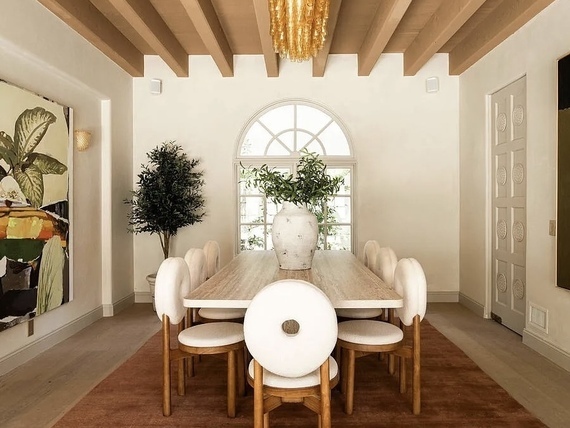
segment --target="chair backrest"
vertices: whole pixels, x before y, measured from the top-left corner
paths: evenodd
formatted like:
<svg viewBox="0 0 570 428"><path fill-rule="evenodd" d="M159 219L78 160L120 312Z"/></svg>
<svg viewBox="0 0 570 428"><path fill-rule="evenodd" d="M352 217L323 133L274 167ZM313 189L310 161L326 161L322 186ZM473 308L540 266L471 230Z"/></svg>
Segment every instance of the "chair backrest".
<svg viewBox="0 0 570 428"><path fill-rule="evenodd" d="M205 243L203 250L206 256L207 274L207 278L209 278L219 271L220 267L220 249L219 245L217 241L210 240Z"/></svg>
<svg viewBox="0 0 570 428"><path fill-rule="evenodd" d="M201 248L191 248L185 253L184 259L188 267L190 273L191 287L191 291L194 290L206 280L207 274L206 258L204 252Z"/></svg>
<svg viewBox="0 0 570 428"><path fill-rule="evenodd" d="M383 247L378 250L376 269L376 273L390 288L394 288L394 275L398 260L396 255L392 248L388 247Z"/></svg>
<svg viewBox="0 0 570 428"><path fill-rule="evenodd" d="M266 286L254 296L246 312L244 320L244 334L247 347L253 358L259 362L261 366L273 373L285 377L300 377L312 372L321 366L328 358L336 343L338 330L336 314L333 306L327 296L314 285L302 280L280 280Z"/></svg>
<svg viewBox="0 0 570 428"><path fill-rule="evenodd" d="M155 283L155 301L156 313L161 320L164 313L169 317L172 324L177 324L181 322L186 313L186 309L183 305L183 299L190 291L190 276L188 267L184 259L177 257L169 257L162 262L157 273Z"/></svg>
<svg viewBox="0 0 570 428"><path fill-rule="evenodd" d="M403 307L397 309L398 316L404 325L410 326L413 322L413 318L418 315L422 321L426 311L427 297L427 284L424 272L420 264L416 259L410 258L403 258L397 264L394 276L394 285L395 291L403 297Z"/></svg>
<svg viewBox="0 0 570 428"><path fill-rule="evenodd" d="M376 266L377 260L377 256L380 249L379 243L375 240L369 240L364 244L363 255L363 262L365 266L374 271Z"/></svg>

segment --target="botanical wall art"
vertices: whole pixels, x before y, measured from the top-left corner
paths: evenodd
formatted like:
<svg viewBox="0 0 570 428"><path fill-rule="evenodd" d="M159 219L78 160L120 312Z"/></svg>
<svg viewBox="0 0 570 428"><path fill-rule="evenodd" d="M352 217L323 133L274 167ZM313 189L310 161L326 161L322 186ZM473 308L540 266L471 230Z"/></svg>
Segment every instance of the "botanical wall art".
<svg viewBox="0 0 570 428"><path fill-rule="evenodd" d="M70 122L71 109L6 82L0 79L0 331L53 309L71 300L72 296L69 269L70 254L69 183L69 165L71 165Z"/></svg>

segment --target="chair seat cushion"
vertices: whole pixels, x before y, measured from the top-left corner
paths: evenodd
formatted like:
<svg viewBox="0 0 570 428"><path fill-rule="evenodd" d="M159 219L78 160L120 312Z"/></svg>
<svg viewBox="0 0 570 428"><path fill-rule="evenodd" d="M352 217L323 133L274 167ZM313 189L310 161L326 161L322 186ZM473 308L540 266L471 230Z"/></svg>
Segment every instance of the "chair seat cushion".
<svg viewBox="0 0 570 428"><path fill-rule="evenodd" d="M343 341L360 344L371 345L385 345L400 342L404 335L402 330L391 323L369 320L352 320L338 323L338 338Z"/></svg>
<svg viewBox="0 0 570 428"><path fill-rule="evenodd" d="M224 320L237 319L244 318L246 309L232 308L201 308L198 312L199 316L206 319L217 320Z"/></svg>
<svg viewBox="0 0 570 428"><path fill-rule="evenodd" d="M382 309L374 308L342 308L340 309L336 309L336 313L338 317L346 318L363 319L374 318L379 317L382 313Z"/></svg>
<svg viewBox="0 0 570 428"><path fill-rule="evenodd" d="M285 377L277 375L263 368L263 381L264 385L272 387L292 389L316 386L320 384L320 367L318 369L304 376L298 377ZM338 374L338 365L335 359L329 356L329 365L330 381ZM248 370L249 375L253 380L254 376L254 360L252 360L249 365Z"/></svg>
<svg viewBox="0 0 570 428"><path fill-rule="evenodd" d="M209 323L193 326L182 331L178 336L179 342L187 346L200 347L214 347L234 344L244 340L243 325L238 323L224 322L218 322L214 323Z"/></svg>

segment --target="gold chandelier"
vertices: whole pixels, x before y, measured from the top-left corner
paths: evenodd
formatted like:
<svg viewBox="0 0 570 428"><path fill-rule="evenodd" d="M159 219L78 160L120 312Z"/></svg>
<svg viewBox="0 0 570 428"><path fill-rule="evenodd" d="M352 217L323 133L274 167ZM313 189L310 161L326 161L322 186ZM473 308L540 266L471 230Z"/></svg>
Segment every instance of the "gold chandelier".
<svg viewBox="0 0 570 428"><path fill-rule="evenodd" d="M326 26L328 18L330 0L269 0L271 25L270 29L275 51L283 58L288 58L293 61L300 62L307 60L317 55L318 51L323 47L326 35Z"/></svg>

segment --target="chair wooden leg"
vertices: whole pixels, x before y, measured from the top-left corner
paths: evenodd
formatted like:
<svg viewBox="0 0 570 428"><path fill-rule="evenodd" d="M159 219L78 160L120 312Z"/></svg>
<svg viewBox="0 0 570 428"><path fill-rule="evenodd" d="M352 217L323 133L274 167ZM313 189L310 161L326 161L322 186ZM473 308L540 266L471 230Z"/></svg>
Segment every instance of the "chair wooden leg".
<svg viewBox="0 0 570 428"><path fill-rule="evenodd" d="M228 351L227 370L227 399L228 417L234 418L236 414L236 350Z"/></svg>
<svg viewBox="0 0 570 428"><path fill-rule="evenodd" d="M186 366L186 359L182 359L178 360L178 366L177 387L178 395L182 396L185 395L185 388Z"/></svg>
<svg viewBox="0 0 570 428"><path fill-rule="evenodd" d="M393 354L389 354L388 357L388 371L390 375L394 375L396 370L395 363L395 357Z"/></svg>
<svg viewBox="0 0 570 428"><path fill-rule="evenodd" d="M263 373L261 365L254 359L254 428L262 428L267 425L264 422L268 422L268 416L266 421L265 421L264 410L263 383Z"/></svg>
<svg viewBox="0 0 570 428"><path fill-rule="evenodd" d="M263 416L263 427L266 428L270 428L269 415L269 413L265 413Z"/></svg>
<svg viewBox="0 0 570 428"><path fill-rule="evenodd" d="M320 386L321 392L320 403L321 407L320 410L319 427L324 428L331 428L331 412L330 403L331 399L330 378L330 374L329 361L328 359L320 366L321 388Z"/></svg>
<svg viewBox="0 0 570 428"><path fill-rule="evenodd" d="M413 343L412 356L413 360L412 389L412 396L413 414L417 415L420 414L421 406L421 394L420 371L421 367L420 352L420 320L417 314L413 321Z"/></svg>
<svg viewBox="0 0 570 428"><path fill-rule="evenodd" d="M163 416L171 416L171 373L170 350L170 322L167 316L163 314Z"/></svg>
<svg viewBox="0 0 570 428"><path fill-rule="evenodd" d="M346 387L345 413L349 415L353 414L354 387L355 369L355 351L351 349L348 349L347 352L348 353L347 360Z"/></svg>
<svg viewBox="0 0 570 428"><path fill-rule="evenodd" d="M399 359L399 385L400 393L405 393L407 389L406 384L406 358L402 355Z"/></svg>
<svg viewBox="0 0 570 428"><path fill-rule="evenodd" d="M347 383L347 372L348 368L347 351L346 349L341 348L340 375L341 393L344 397L346 393Z"/></svg>
<svg viewBox="0 0 570 428"><path fill-rule="evenodd" d="M187 376L190 378L195 376L195 356L193 356L186 359L187 368L186 366L187 373Z"/></svg>
<svg viewBox="0 0 570 428"><path fill-rule="evenodd" d="M245 396L245 378L246 374L245 369L245 351L241 349L237 351L237 359L236 368L237 372L238 394L241 396Z"/></svg>

